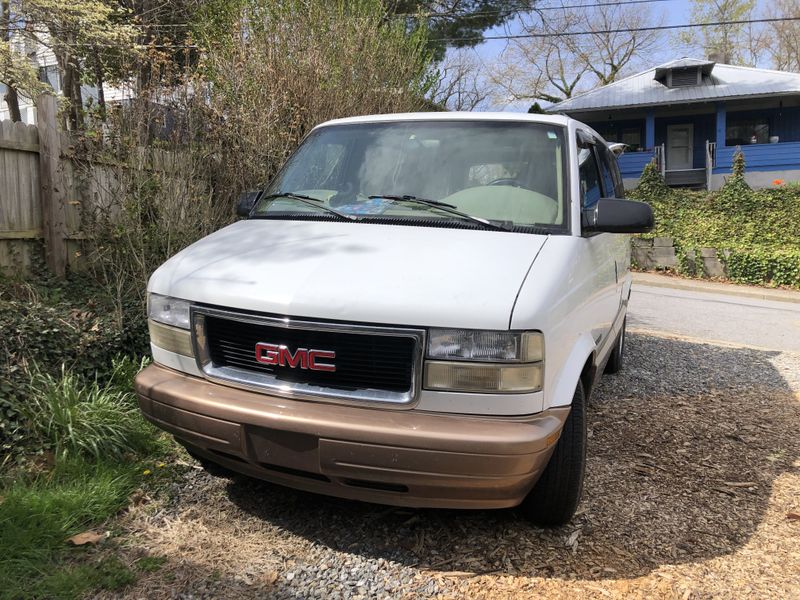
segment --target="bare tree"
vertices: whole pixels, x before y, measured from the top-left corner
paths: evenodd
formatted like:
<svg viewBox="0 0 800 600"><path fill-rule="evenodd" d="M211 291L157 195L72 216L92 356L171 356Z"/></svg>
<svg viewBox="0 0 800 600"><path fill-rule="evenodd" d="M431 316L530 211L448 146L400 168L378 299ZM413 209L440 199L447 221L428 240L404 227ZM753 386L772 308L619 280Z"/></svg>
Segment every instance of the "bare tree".
<svg viewBox="0 0 800 600"><path fill-rule="evenodd" d="M644 57L658 46L660 39L657 31L626 31L618 33L608 33L613 30L631 30L660 24L662 17L656 17L639 5L634 7L623 5L599 5L577 10L549 11L545 13L532 12L521 19L523 32L533 37L513 40L501 57L499 65L492 80L509 100L542 100L548 102L557 102L594 87L614 82L626 71L639 64Z"/></svg>
<svg viewBox="0 0 800 600"><path fill-rule="evenodd" d="M438 72L433 87L429 93L429 100L433 103L451 110L462 111L468 111L479 110L487 105L490 94L489 84L486 80L483 66L477 58L472 50L466 49L454 50L447 54L444 60L438 67Z"/></svg>
<svg viewBox="0 0 800 600"><path fill-rule="evenodd" d="M726 24L708 26L687 30L678 35L679 44L694 50L723 63L755 66L758 62L765 45L762 28L754 24ZM691 15L691 23L725 22L749 20L754 16L756 0L693 0Z"/></svg>
<svg viewBox="0 0 800 600"><path fill-rule="evenodd" d="M773 68L790 71L800 71L800 21L785 21L773 23L766 29L766 35L770 40L768 51L771 57ZM775 18L800 17L800 0L774 0L768 8L770 16Z"/></svg>

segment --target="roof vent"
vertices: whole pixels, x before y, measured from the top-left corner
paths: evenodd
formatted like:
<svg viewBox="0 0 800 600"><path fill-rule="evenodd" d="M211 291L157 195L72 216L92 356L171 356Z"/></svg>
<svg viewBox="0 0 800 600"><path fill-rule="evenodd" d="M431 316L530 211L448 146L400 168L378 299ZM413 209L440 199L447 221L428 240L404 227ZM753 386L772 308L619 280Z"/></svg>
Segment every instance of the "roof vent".
<svg viewBox="0 0 800 600"><path fill-rule="evenodd" d="M667 86L672 88L679 87L686 87L698 85L701 83L701 71L697 68L680 68L678 69L673 69L667 76Z"/></svg>

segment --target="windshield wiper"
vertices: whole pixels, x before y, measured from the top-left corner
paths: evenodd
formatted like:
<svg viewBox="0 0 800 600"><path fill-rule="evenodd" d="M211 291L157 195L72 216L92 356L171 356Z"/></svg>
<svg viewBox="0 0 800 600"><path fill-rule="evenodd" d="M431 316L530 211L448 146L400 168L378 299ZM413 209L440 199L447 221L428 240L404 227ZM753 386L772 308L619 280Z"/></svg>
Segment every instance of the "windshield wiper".
<svg viewBox="0 0 800 600"><path fill-rule="evenodd" d="M372 195L367 198L372 199L386 199L392 201L409 201L437 207L445 207L454 209L458 208L454 205L435 200L418 198L418 197L411 195L390 195Z"/></svg>
<svg viewBox="0 0 800 600"><path fill-rule="evenodd" d="M409 202L416 203L432 207L481 225L486 228L503 231L511 231L510 227L498 224L482 218L459 211L454 205L435 200L421 198L411 195L372 195L368 197L371 199L385 199L394 202Z"/></svg>
<svg viewBox="0 0 800 600"><path fill-rule="evenodd" d="M313 206L343 219L354 221L359 219L353 215L343 213L324 204L323 200L306 195L289 192L283 192L266 195L258 200L269 200L279 198L289 198L308 205ZM259 218L263 216L257 214L250 218Z"/></svg>

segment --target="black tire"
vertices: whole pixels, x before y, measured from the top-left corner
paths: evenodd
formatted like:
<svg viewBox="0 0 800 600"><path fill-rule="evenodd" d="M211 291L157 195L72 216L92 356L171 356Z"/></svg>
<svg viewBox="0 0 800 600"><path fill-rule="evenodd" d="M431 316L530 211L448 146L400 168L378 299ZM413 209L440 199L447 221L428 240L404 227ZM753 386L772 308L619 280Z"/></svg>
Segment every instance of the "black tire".
<svg viewBox="0 0 800 600"><path fill-rule="evenodd" d="M585 469L586 455L587 426L585 415L585 398L583 384L579 381L576 387L570 412L565 422L559 439L546 468L535 486L520 506L521 511L527 519L540 526L551 527L561 526L569 522L576 510L582 494Z"/></svg>
<svg viewBox="0 0 800 600"><path fill-rule="evenodd" d="M613 349L610 357L604 369L604 373L609 374L616 374L621 370L623 363L625 344L626 323L626 319L625 317L617 340Z"/></svg>

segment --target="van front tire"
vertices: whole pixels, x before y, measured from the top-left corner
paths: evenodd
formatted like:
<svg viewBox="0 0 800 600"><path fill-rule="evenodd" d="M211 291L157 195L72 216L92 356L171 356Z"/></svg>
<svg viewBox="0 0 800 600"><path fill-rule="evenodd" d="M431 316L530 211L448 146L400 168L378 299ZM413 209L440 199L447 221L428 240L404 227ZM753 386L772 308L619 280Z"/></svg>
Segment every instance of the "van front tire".
<svg viewBox="0 0 800 600"><path fill-rule="evenodd" d="M604 373L609 374L616 374L621 370L623 363L625 345L626 323L626 319L625 317L621 329L609 359L604 369Z"/></svg>
<svg viewBox="0 0 800 600"><path fill-rule="evenodd" d="M535 524L547 527L555 527L568 523L574 514L581 498L585 471L586 453L587 427L585 412L585 396L582 382L578 381L574 395L570 412L565 422L559 439L547 466L533 489L520 506L520 510L525 517Z"/></svg>

